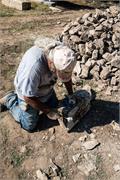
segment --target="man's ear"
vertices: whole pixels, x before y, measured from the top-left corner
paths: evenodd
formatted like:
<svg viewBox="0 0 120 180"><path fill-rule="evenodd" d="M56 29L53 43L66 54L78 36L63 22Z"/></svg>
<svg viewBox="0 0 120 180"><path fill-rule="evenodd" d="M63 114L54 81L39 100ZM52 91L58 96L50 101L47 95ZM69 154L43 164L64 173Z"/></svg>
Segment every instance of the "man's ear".
<svg viewBox="0 0 120 180"><path fill-rule="evenodd" d="M56 69L54 64L53 61L49 60L48 61L48 65L49 69L53 72L56 72Z"/></svg>

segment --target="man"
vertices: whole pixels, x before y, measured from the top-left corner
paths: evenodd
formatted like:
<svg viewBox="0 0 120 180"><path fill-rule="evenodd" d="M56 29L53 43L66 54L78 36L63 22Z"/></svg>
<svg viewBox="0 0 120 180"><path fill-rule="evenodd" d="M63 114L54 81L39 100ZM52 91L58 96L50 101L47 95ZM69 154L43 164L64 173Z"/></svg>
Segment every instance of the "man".
<svg viewBox="0 0 120 180"><path fill-rule="evenodd" d="M57 77L61 79L65 86L67 90L69 95L73 93L72 86L72 81L71 79L72 71L76 63L75 53L69 48L59 42L54 41L53 45L48 43L46 39L47 45L43 46L44 45L36 45L30 48L24 55L16 73L14 82L15 88L15 92L11 92L0 100L1 105L7 107L13 116L15 120L21 124L21 127L30 132L34 131L36 129L38 121L40 120L40 112L44 113L50 118L52 114L57 115L57 112L54 111L55 108L57 108L58 102L55 92L53 88L56 81Z"/></svg>

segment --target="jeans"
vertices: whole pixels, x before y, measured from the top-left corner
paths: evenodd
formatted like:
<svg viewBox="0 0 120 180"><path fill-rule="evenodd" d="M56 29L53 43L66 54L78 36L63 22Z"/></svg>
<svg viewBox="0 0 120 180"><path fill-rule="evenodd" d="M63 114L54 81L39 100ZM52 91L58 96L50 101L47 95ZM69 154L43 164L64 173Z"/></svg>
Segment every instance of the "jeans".
<svg viewBox="0 0 120 180"><path fill-rule="evenodd" d="M18 98L17 94L13 93L11 95L7 97L6 104L5 104L6 106L9 110L12 115L17 122L20 123L22 128L30 132L34 131L36 129L37 125L37 124L40 119L39 111L35 109L29 105L27 105L27 109L22 109L23 105L25 105L25 101L22 100ZM56 108L58 104L58 100L54 91L53 92L51 96L45 104L47 105L51 108Z"/></svg>

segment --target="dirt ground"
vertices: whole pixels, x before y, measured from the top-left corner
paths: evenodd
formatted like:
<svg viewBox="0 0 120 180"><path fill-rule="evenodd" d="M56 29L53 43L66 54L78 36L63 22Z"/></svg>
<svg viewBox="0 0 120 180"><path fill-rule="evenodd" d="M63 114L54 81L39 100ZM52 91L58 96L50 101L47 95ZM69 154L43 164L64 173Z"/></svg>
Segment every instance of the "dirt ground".
<svg viewBox="0 0 120 180"><path fill-rule="evenodd" d="M31 180L38 179L36 172L37 170L41 169L49 175L54 180L56 175L48 172L50 165L50 159L52 159L55 164L60 167L58 174L61 180L119 180L120 178L120 129L118 124L119 120L118 105L119 97L119 93L112 94L111 96L106 96L103 91L96 94L96 101L93 102L90 112L81 120L73 130L69 133L62 129L57 121L44 121L40 122L40 131L31 134L20 128L19 123L18 125L7 111L0 114L0 180ZM40 36L54 37L61 33L66 23L76 18L89 11L88 9L70 10L59 12L53 12L47 9L47 7L41 7L24 12L20 12L16 10L6 8L0 4L0 67L1 71L0 80L1 85L0 90L0 98L9 90L13 89L13 81L15 74L17 68L22 56L27 49L32 46L35 39ZM98 146L92 150L85 150L82 145L84 142L95 139L99 142L99 146ZM62 87L58 87L57 90L58 98L65 93L65 89ZM89 83L95 91L95 86L92 81L83 83ZM74 158L75 154L79 156L75 161Z"/></svg>

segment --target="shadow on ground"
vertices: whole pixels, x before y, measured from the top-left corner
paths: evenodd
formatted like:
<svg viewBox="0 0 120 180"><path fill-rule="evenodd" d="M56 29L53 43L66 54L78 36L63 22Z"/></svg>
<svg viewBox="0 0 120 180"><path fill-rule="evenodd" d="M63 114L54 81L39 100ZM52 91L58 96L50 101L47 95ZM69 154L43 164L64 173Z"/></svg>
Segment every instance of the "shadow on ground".
<svg viewBox="0 0 120 180"><path fill-rule="evenodd" d="M70 10L77 10L86 9L91 10L89 9L94 9L94 7L86 5L81 5L77 4L67 1L55 1L55 6L60 6L58 7L63 9Z"/></svg>
<svg viewBox="0 0 120 180"><path fill-rule="evenodd" d="M91 110L87 113L85 117L80 120L80 122L69 132L81 132L86 131L88 133L92 133L91 128L99 126L104 126L111 123L113 120L118 123L119 123L119 103L108 101L100 100L96 100L92 102Z"/></svg>

